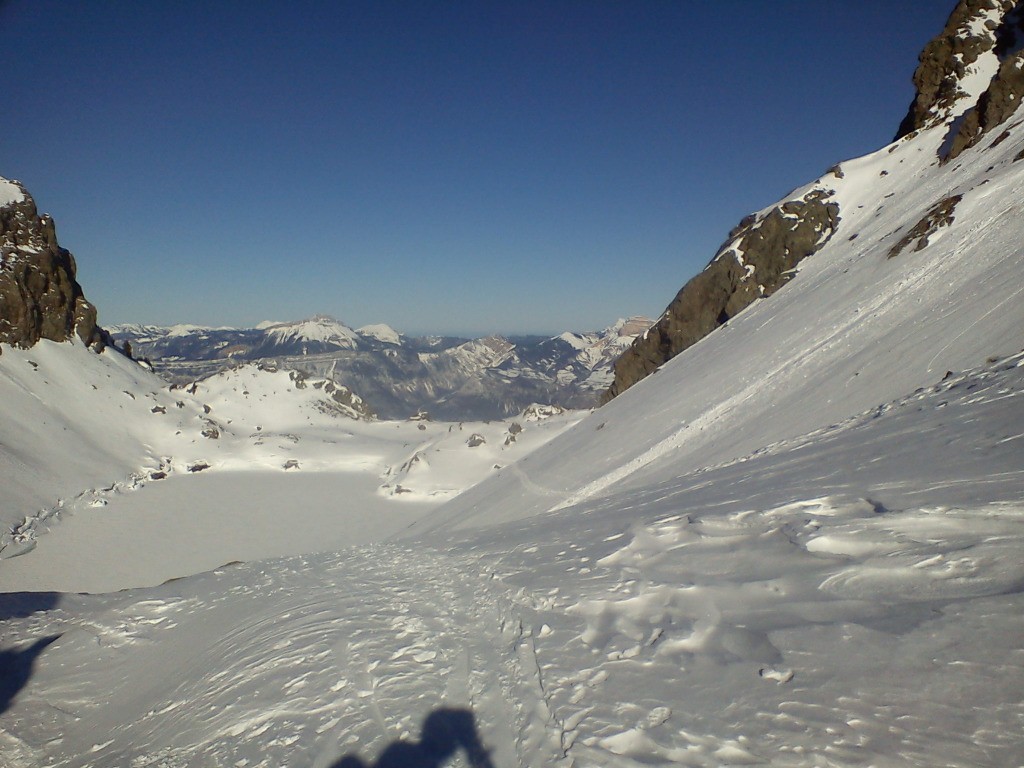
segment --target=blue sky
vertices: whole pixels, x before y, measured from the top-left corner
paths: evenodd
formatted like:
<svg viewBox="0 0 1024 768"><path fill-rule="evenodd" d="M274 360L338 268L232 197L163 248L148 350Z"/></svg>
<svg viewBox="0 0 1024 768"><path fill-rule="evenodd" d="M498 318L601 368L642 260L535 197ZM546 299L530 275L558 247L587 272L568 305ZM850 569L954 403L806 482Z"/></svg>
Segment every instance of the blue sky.
<svg viewBox="0 0 1024 768"><path fill-rule="evenodd" d="M630 313L657 316L687 279L704 266L734 223L844 159L871 151L890 141L913 95L910 79L920 50L944 25L953 0L633 2L133 2L0 0L5 115L0 136L0 175L24 181L42 209L54 214L61 244L75 253L85 294L99 307L101 323L137 322L239 325L328 313L353 326L384 321L407 333L552 332L600 328Z"/></svg>

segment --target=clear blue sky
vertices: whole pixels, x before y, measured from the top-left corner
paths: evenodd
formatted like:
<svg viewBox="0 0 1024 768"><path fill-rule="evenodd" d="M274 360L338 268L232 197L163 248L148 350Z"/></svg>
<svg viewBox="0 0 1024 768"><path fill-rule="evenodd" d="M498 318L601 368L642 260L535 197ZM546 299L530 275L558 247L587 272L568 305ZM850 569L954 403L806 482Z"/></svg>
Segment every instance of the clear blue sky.
<svg viewBox="0 0 1024 768"><path fill-rule="evenodd" d="M328 313L354 326L384 321L407 333L552 332L598 328L628 314L658 315L684 282L705 265L734 223L847 158L871 151L890 141L912 97L911 78L920 48L943 27L954 0L568 2L139 2L0 0L4 116L0 137L0 175L20 179L57 222L59 241L76 255L85 293L99 308L101 322L192 323L242 326Z"/></svg>

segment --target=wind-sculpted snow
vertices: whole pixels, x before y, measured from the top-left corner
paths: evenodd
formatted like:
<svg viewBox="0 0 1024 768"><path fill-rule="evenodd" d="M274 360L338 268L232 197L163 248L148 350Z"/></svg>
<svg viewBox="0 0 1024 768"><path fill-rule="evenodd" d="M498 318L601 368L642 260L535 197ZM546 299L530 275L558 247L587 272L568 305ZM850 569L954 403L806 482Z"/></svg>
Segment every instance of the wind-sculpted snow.
<svg viewBox="0 0 1024 768"><path fill-rule="evenodd" d="M417 743L432 713L457 711L469 718L493 766L788 765L1009 766L1021 762L1024 611L1024 471L1019 460L1024 431L1024 366L1019 355L964 374L827 430L773 447L741 461L648 485L541 518L457 535L448 530L422 540L379 543L328 554L240 564L148 589L103 596L65 595L33 612L15 598L0 631L5 647L26 650L43 638L31 675L0 719L0 743L11 766L342 765L343 756L371 764L391 746ZM454 765L480 765L461 751Z"/></svg>

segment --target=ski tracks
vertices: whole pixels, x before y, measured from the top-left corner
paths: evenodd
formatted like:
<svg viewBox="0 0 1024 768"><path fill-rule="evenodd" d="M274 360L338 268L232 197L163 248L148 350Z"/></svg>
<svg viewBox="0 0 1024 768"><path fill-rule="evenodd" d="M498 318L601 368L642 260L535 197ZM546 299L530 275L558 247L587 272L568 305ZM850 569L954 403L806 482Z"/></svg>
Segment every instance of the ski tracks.
<svg viewBox="0 0 1024 768"><path fill-rule="evenodd" d="M354 710L336 730L342 754L356 754L368 761L396 740L415 741L421 737L421 723L433 710L457 708L472 712L479 736L495 767L565 765L564 731L550 713L535 652L532 626L524 623L511 591L470 559L457 559L444 553L384 545L372 548L373 556L360 563L361 578L375 583L376 589L362 596L357 607L340 615L340 622L352 628L335 647L333 659L346 682L352 708L363 710L361 718ZM315 764L325 766L341 755L329 745Z"/></svg>

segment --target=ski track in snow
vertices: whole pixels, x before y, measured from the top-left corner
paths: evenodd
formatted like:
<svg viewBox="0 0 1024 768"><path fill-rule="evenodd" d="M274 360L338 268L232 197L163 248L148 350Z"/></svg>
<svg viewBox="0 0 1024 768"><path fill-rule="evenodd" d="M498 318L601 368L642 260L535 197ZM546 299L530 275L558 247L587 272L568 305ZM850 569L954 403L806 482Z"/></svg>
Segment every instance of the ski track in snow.
<svg viewBox="0 0 1024 768"><path fill-rule="evenodd" d="M18 765L244 766L331 765L347 752L374 757L390 742L416 739L423 716L441 705L472 709L495 765L648 765L832 764L1009 765L1019 751L1024 654L990 655L991 641L1024 636L1022 543L1024 539L1024 505L1001 505L979 509L880 510L869 501L823 498L720 517L674 514L627 527L607 515L589 531L606 532L603 556L577 543L571 525L540 544L501 550L501 537L470 553L378 544L329 558L298 558L224 570L193 580L119 598L121 604L73 615L37 614L20 622L20 634L61 631L50 651L63 664L42 668L14 718L0 719ZM979 708L977 698L995 693L1001 705ZM99 693L90 682L99 675L115 684Z"/></svg>
<svg viewBox="0 0 1024 768"><path fill-rule="evenodd" d="M57 637L39 658L31 683L0 718L0 742L7 765L101 766L304 765L332 768L344 754L374 760L391 743L417 740L424 717L443 706L469 709L495 766L783 765L788 766L936 765L1009 766L1021 763L1024 677L1024 510L1019 462L1024 369L1019 356L961 376L842 425L737 462L548 516L468 533L453 542L441 531L422 541L372 544L334 553L243 564L145 589L100 596L65 595L49 610L15 612L0 625L2 647L24 649L39 637ZM947 449L962 457L963 472L985 480L958 498L963 482L932 465L948 466ZM760 495L730 491L752 475L774 492ZM855 486L843 486L832 473L836 463L857 468ZM893 442L921 455L917 466L889 448ZM887 462L895 462L906 490L890 483ZM923 442L906 440L914 426ZM933 424L948 443L930 437ZM978 477L975 461L990 471Z"/></svg>

